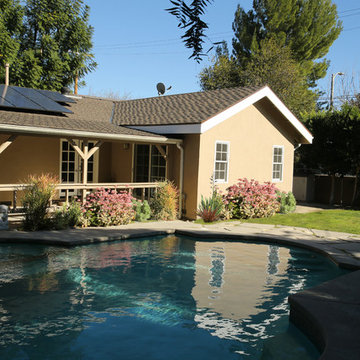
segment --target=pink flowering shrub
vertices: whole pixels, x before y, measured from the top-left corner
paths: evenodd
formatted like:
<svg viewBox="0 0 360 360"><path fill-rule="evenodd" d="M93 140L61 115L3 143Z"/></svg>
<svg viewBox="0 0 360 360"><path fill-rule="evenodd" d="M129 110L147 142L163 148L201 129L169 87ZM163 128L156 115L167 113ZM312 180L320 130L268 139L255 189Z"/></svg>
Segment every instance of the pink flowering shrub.
<svg viewBox="0 0 360 360"><path fill-rule="evenodd" d="M269 217L275 214L279 209L279 204L276 192L278 190L273 183L267 182L261 184L253 179L249 180L244 178L238 180L238 183L227 188L227 194L224 195L225 203L231 214L231 218L245 219L254 218Z"/></svg>
<svg viewBox="0 0 360 360"><path fill-rule="evenodd" d="M102 226L121 225L130 223L134 219L135 213L132 200L134 199L131 194L127 191L107 190L103 188L100 188L86 197L86 202L82 205L83 213L83 226Z"/></svg>

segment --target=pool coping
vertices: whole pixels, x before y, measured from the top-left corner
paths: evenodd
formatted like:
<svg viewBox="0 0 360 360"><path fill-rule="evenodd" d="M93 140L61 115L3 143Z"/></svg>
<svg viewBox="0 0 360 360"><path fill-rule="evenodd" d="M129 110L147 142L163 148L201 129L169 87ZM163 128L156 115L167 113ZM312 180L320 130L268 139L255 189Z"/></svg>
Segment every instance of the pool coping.
<svg viewBox="0 0 360 360"><path fill-rule="evenodd" d="M304 332L313 342L321 352L320 360L346 360L360 358L360 325L360 258L354 256L351 250L355 243L356 253L360 250L360 241L356 239L348 239L328 240L320 236L304 236L304 238L295 237L283 231L272 233L262 226L265 231L259 232L257 227L252 231L245 233L238 229L199 228L181 229L174 227L168 226L163 229L154 229L124 226L126 227L95 229L73 229L58 231L29 232L11 231L0 232L0 243L30 243L71 247L76 246L154 236L179 235L193 237L199 240L216 241L242 241L260 243L273 243L281 245L300 247L321 253L329 258L339 266L354 271L340 277L299 293L289 296L290 312L290 320Z"/></svg>

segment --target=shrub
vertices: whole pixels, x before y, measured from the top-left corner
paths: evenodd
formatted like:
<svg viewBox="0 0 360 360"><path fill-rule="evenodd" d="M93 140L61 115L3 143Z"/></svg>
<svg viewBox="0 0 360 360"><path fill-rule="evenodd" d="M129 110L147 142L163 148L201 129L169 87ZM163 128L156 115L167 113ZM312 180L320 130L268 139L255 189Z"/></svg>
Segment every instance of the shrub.
<svg viewBox="0 0 360 360"><path fill-rule="evenodd" d="M56 185L58 182L58 178L49 174L43 174L39 176L35 175L30 175L28 179L24 182L30 185L29 187L25 189L23 199L23 205L25 214L25 218L23 222L23 226L24 230L32 231L48 229L51 228L51 220L48 214L48 209L50 204L50 200L54 197Z"/></svg>
<svg viewBox="0 0 360 360"><path fill-rule="evenodd" d="M82 205L84 218L83 223L84 226L100 226L121 225L130 223L133 219L135 214L132 201L133 199L132 195L127 191L107 190L103 188L100 188L86 197L86 202Z"/></svg>
<svg viewBox="0 0 360 360"><path fill-rule="evenodd" d="M278 201L280 205L279 212L285 214L295 211L296 207L296 201L295 197L292 192L289 191L288 193L284 192L277 191L277 201Z"/></svg>
<svg viewBox="0 0 360 360"><path fill-rule="evenodd" d="M212 196L208 198L203 198L205 197L201 196L201 200L197 214L199 216L206 222L213 222L219 220L223 212L224 208L224 204L221 195L214 191Z"/></svg>
<svg viewBox="0 0 360 360"><path fill-rule="evenodd" d="M277 188L272 183L268 182L261 184L257 181L244 179L239 179L237 184L229 187L225 196L225 202L233 218L243 219L267 217L274 215L279 208L279 204L276 195Z"/></svg>
<svg viewBox="0 0 360 360"><path fill-rule="evenodd" d="M56 211L54 215L52 220L53 224L53 228L59 230L82 225L83 223L83 212L81 204L79 201L74 201L69 204L63 206L61 210Z"/></svg>
<svg viewBox="0 0 360 360"><path fill-rule="evenodd" d="M134 206L135 216L135 221L139 221L141 222L145 221L149 219L151 215L151 210L149 204L147 200L142 201L140 200L134 200L133 202Z"/></svg>
<svg viewBox="0 0 360 360"><path fill-rule="evenodd" d="M156 220L173 220L177 218L178 210L178 195L179 197L178 191L176 187L172 182L168 181L163 181L160 185L155 194L154 198L152 199L150 204L153 216Z"/></svg>

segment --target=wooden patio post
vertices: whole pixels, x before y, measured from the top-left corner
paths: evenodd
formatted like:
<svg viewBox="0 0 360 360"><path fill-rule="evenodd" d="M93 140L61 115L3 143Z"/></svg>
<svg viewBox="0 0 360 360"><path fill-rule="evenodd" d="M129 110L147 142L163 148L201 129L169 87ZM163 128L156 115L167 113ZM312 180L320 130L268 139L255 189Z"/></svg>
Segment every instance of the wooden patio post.
<svg viewBox="0 0 360 360"><path fill-rule="evenodd" d="M82 201L85 202L86 194L87 177L88 167L88 161L90 157L94 155L96 151L98 151L103 142L99 140L89 152L88 144L88 140L83 140L83 144L84 148L83 151L82 151L73 139L68 139L69 142L74 149L79 155L82 159L83 161L83 175L82 184L84 185L84 189L82 191Z"/></svg>
<svg viewBox="0 0 360 360"><path fill-rule="evenodd" d="M88 141L86 140L84 141L83 142L83 181L83 185L85 185L87 184L88 166L88 158L89 160L88 153ZM85 202L86 194L86 190L85 187L82 191L82 200L83 204Z"/></svg>

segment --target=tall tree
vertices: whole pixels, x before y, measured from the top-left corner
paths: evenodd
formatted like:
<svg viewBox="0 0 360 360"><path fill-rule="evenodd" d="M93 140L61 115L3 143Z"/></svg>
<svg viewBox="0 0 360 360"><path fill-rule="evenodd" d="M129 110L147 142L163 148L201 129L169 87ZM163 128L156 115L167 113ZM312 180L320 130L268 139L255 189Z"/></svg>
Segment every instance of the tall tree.
<svg viewBox="0 0 360 360"><path fill-rule="evenodd" d="M204 69L200 74L200 81L201 85L204 90L210 90L229 87L256 85L269 85L288 107L298 116L304 112L310 112L315 109L315 94L308 87L306 78L299 64L293 57L291 51L288 47L280 45L275 39L265 39L261 41L259 48L253 51L252 55L243 67L239 66L234 57L229 57L226 45L219 49L213 65Z"/></svg>
<svg viewBox="0 0 360 360"><path fill-rule="evenodd" d="M339 36L341 29L341 24L337 18L336 6L329 0L253 0L253 8L247 12L238 5L233 23L234 37L232 43L233 50L231 56L224 47L218 49L213 65L203 70L200 76L200 84L203 90L226 87L243 86L249 84L268 84L295 113L310 111L315 107L316 92L308 90L315 86L318 79L325 76L329 63L323 59L332 43Z"/></svg>
<svg viewBox="0 0 360 360"><path fill-rule="evenodd" d="M71 85L77 78L81 78L96 67L93 54L91 53L93 28L88 24L89 16L89 7L84 4L83 0L26 0L24 7L24 17L23 24L18 41L20 45L17 56L17 61L12 63L10 74L12 83L20 86L40 88L59 91L62 87Z"/></svg>
<svg viewBox="0 0 360 360"><path fill-rule="evenodd" d="M12 63L16 59L19 48L19 43L18 38L22 24L23 10L18 0L0 0L0 63L2 68L7 63ZM2 70L0 78L0 82L4 80L4 75Z"/></svg>
<svg viewBox="0 0 360 360"><path fill-rule="evenodd" d="M329 64L326 59L322 59L327 53L330 47L339 35L342 29L342 25L338 18L336 5L330 0L253 0L253 9L247 12L238 4L233 25L234 34L233 43L233 55L242 66L261 45L261 41L267 38L275 38L282 46L288 46L306 74L309 85L314 87L316 81L325 76Z"/></svg>

